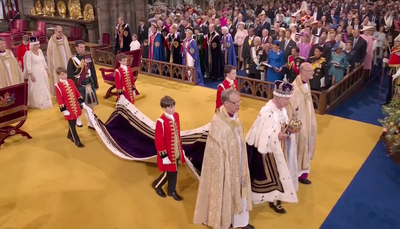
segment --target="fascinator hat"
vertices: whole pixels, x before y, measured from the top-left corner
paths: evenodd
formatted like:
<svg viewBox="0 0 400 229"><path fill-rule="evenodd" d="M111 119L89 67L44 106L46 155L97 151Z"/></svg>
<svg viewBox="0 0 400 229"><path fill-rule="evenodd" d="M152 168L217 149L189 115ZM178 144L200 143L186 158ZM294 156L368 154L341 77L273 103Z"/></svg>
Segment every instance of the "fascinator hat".
<svg viewBox="0 0 400 229"><path fill-rule="evenodd" d="M36 36L33 36L29 38L29 41L30 45L40 44L40 42Z"/></svg>
<svg viewBox="0 0 400 229"><path fill-rule="evenodd" d="M283 98L289 98L292 96L293 92L294 89L292 84L286 81L278 80L274 82L275 86L273 93L275 96Z"/></svg>

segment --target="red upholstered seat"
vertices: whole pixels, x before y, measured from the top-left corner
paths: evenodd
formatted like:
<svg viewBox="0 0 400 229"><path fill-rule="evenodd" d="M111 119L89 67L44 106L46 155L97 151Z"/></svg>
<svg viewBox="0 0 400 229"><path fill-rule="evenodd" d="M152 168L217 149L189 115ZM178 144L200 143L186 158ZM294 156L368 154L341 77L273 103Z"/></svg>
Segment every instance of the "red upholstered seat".
<svg viewBox="0 0 400 229"><path fill-rule="evenodd" d="M118 60L118 57L116 56L115 60L114 69L107 69L103 68L99 69L102 75L103 81L111 86L106 93L107 94L103 97L106 99L110 97L110 96L117 95L116 92L112 92L112 90L116 88L115 83L114 70L115 69L119 68L120 64ZM132 70L133 74L135 78L137 77L140 66L142 54L142 47L141 49L133 51L125 52L125 53L128 57L128 66L130 66ZM138 95L139 94L137 90L136 91L136 95Z"/></svg>
<svg viewBox="0 0 400 229"><path fill-rule="evenodd" d="M116 82L115 81L115 77L113 73L108 73L110 74L105 74L103 77L104 81Z"/></svg>

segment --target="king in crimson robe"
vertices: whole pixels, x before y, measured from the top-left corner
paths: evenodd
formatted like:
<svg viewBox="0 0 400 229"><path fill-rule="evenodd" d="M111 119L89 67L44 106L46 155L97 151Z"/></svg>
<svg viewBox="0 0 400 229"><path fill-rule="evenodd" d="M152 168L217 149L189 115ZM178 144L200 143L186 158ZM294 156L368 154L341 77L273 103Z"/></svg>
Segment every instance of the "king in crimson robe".
<svg viewBox="0 0 400 229"><path fill-rule="evenodd" d="M308 174L310 170L310 162L314 157L316 145L317 128L317 124L313 104L310 87L310 82L304 83L303 82L299 74L293 83L294 91L289 104L286 108L289 120L291 120L296 108L299 108L298 118L302 123L303 125L300 132L294 134L297 147L297 156L298 174L300 178L303 174Z"/></svg>
<svg viewBox="0 0 400 229"><path fill-rule="evenodd" d="M50 74L49 79L50 91L52 95L55 95L55 91L53 86L51 85L55 85L59 81L56 73L56 69L59 67L63 67L67 68L68 61L72 56L71 50L68 41L67 37L64 35L62 35L61 39L56 37L56 34L53 34L49 40L48 42L47 53L47 63L49 67L49 72Z"/></svg>
<svg viewBox="0 0 400 229"><path fill-rule="evenodd" d="M235 228L235 222L248 223L248 211L252 210L251 188L244 131L242 124L237 113L231 118L226 110L223 105L214 116L210 124L209 134L206 145L200 179L194 217L194 224L204 224L215 229L227 229L232 223ZM244 227L247 225L239 225L239 227Z"/></svg>
<svg viewBox="0 0 400 229"><path fill-rule="evenodd" d="M0 88L2 88L18 84L23 83L23 77L22 72L15 57L11 51L7 49L6 48L4 53L0 53L0 70L2 74L0 77Z"/></svg>

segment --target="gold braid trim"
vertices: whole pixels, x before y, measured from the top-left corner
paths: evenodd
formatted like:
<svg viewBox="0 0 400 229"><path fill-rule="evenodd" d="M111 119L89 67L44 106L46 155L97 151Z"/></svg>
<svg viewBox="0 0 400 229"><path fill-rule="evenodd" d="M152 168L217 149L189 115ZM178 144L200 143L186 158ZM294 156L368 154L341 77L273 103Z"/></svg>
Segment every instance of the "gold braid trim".
<svg viewBox="0 0 400 229"><path fill-rule="evenodd" d="M134 100L133 90L133 86L131 80L130 75L128 70L124 71L126 70L122 69L124 73L125 79L125 84L127 88L124 89L127 91L128 94L131 102L132 101Z"/></svg>
<svg viewBox="0 0 400 229"><path fill-rule="evenodd" d="M68 98L68 100L71 106L72 112L73 113L77 116L77 114L76 99L74 93L73 94L72 89L70 85L66 85L65 84Z"/></svg>
<svg viewBox="0 0 400 229"><path fill-rule="evenodd" d="M80 61L80 65L77 64L74 59L72 59L73 61L74 66L78 69L80 69L80 72L78 74L80 75L84 69L85 65L86 65L85 58L84 58Z"/></svg>

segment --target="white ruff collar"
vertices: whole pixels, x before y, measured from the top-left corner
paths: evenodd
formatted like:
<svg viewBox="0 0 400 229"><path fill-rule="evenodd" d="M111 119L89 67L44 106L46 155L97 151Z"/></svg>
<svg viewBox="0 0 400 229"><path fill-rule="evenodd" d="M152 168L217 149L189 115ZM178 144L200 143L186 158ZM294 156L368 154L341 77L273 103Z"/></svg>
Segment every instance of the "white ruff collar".
<svg viewBox="0 0 400 229"><path fill-rule="evenodd" d="M174 116L165 112L164 111L165 116L169 119L174 121Z"/></svg>

